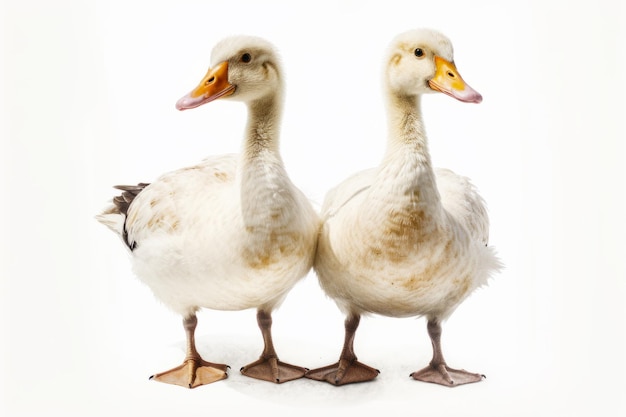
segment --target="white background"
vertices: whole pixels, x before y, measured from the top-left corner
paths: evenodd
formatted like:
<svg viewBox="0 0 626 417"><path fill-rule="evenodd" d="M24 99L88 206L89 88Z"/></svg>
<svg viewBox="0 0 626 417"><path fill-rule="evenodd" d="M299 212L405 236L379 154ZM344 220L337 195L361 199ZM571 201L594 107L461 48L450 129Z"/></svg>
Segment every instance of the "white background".
<svg viewBox="0 0 626 417"><path fill-rule="evenodd" d="M487 416L625 415L625 232L625 13L615 1L410 1L134 1L8 0L2 4L1 164L2 193L0 413L6 416L204 415L263 411L279 415L341 415L363 411L388 415ZM242 377L237 369L259 356L262 346L253 311L199 313L198 346L205 359L232 365L229 379L193 390L148 381L148 375L178 365L184 356L184 336L180 319L165 308L133 277L124 247L112 233L92 219L113 195L112 185L154 180L161 173L196 162L207 155L239 151L246 108L239 103L215 102L184 114L174 110L174 101L194 87L207 70L211 47L224 36L243 33L264 36L281 51L288 84L281 150L292 180L319 206L327 189L351 173L378 164L385 146L385 122L380 85L381 55L392 37L403 30L424 26L439 29L453 39L457 67L467 82L485 97L480 105L463 104L440 94L422 99L434 163L473 178L488 203L492 221L491 238L507 268L464 303L444 326L444 352L450 365L486 374L486 382L451 389L413 381L407 376L430 361L431 350L423 319L364 318L357 334L356 349L361 360L383 371L374 382L338 388L304 379L279 386ZM343 317L320 291L313 272L293 291L274 317L275 342L281 359L312 368L336 361L343 338Z"/></svg>

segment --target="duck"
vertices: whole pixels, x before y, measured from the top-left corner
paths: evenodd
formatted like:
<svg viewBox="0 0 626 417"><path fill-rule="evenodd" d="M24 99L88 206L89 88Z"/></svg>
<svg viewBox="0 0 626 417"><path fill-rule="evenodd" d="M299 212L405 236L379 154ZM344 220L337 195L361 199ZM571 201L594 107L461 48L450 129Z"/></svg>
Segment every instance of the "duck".
<svg viewBox="0 0 626 417"><path fill-rule="evenodd" d="M489 221L485 202L469 179L446 169L433 168L421 108L421 96L440 92L465 103L480 103L483 97L464 81L454 63L452 42L439 31L423 28L402 32L391 41L383 62L383 86L387 115L387 146L379 166L358 172L327 192L321 208L322 222L314 266L321 287L345 315L345 339L338 362L308 371L305 377L335 385L372 381L380 370L358 361L354 348L354 339L362 316L374 314L389 317L425 317L433 351L432 361L426 367L410 374L413 379L448 386L454 386L481 381L485 375L449 367L444 359L441 342L442 324L465 299L502 267L495 250L488 242Z"/></svg>
<svg viewBox="0 0 626 417"><path fill-rule="evenodd" d="M147 285L158 300L182 317L186 340L186 355L181 366L150 376L155 381L193 388L227 378L229 365L205 361L198 352L195 341L198 311L202 309L229 311L256 309L256 317L264 342L264 348L258 360L242 367L241 374L253 378L278 383L294 380L305 376L306 368L279 361L273 343L271 329L273 311L280 305L294 285L306 276L312 267L320 223L319 217L308 198L290 180L279 150L279 137L284 95L283 69L276 47L263 38L243 35L229 37L218 42L212 50L209 70L196 87L177 101L176 108L182 111L192 109L214 101L227 100L242 102L247 106L247 121L240 153L208 157L197 164L167 173L152 182L114 187L122 191L96 218L119 236L130 253L133 271L140 281Z"/></svg>

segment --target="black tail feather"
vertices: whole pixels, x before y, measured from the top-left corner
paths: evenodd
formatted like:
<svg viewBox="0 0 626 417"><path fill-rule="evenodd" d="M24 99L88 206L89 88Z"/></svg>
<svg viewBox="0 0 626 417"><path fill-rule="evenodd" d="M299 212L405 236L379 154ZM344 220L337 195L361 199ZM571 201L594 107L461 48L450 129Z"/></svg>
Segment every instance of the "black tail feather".
<svg viewBox="0 0 626 417"><path fill-rule="evenodd" d="M149 185L149 183L140 183L137 185L117 185L113 188L123 191L122 194L113 198L113 202L118 211L125 216L127 216L129 207L135 198L143 189ZM128 240L128 236L126 228L126 221L125 219L123 231L123 238L130 250L134 250L136 246L136 242L130 243Z"/></svg>
<svg viewBox="0 0 626 417"><path fill-rule="evenodd" d="M113 187L124 192L122 194L113 198L113 202L121 214L127 215L129 206L137 195L146 187L150 184L148 183L140 183L137 185L117 185Z"/></svg>

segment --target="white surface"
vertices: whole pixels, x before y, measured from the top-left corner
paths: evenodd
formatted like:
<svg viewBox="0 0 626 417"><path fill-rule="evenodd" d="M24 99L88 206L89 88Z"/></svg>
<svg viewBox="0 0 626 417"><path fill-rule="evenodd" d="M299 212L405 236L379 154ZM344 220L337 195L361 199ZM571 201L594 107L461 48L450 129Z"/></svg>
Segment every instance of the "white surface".
<svg viewBox="0 0 626 417"><path fill-rule="evenodd" d="M168 1L32 1L4 1L2 12L2 149L2 203L0 412L4 416L208 415L260 410L278 415L338 415L363 411L390 415L467 416L624 415L625 361L625 205L624 10L611 1L580 2L536 1L511 3L495 1L399 2L336 2ZM246 111L240 104L216 102L182 114L174 109L175 100L195 86L207 69L211 47L225 35L243 33L264 36L281 50L287 74L287 96L281 148L291 177L318 205L327 189L352 172L378 163L384 146L385 123L379 83L383 50L396 33L421 25L440 29L454 41L458 71L485 99L480 105L462 104L442 95L425 97L423 103L434 163L471 177L487 200L492 218L491 239L507 267L498 277L464 303L444 326L444 352L451 365L487 374L486 382L452 389L412 381L407 375L428 363L431 351L423 319L364 318L355 345L361 360L383 371L375 382L338 388L304 379L279 386L243 378L237 369L260 355L261 339L253 312L201 312L197 344L207 359L232 365L229 379L191 391L146 380L149 375L180 363L185 341L179 318L165 310L131 274L124 248L113 234L92 219L114 193L110 185L152 180L161 173L197 161L205 155L238 151ZM343 340L342 316L320 291L313 273L293 291L274 318L275 341L281 359L311 368L336 361Z"/></svg>

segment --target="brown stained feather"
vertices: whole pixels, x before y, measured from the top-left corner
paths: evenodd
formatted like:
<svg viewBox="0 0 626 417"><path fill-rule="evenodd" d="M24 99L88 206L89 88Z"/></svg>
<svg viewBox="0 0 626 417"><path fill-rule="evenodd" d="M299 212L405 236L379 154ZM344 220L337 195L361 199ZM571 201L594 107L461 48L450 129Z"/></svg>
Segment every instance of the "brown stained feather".
<svg viewBox="0 0 626 417"><path fill-rule="evenodd" d="M143 189L149 185L149 183L140 183L136 185L117 185L113 188L123 191L122 194L113 198L113 202L117 210L126 217L128 213L128 209L135 198ZM126 220L124 223L123 238L128 247L132 250L136 247L136 242L131 243L129 242L126 228Z"/></svg>

